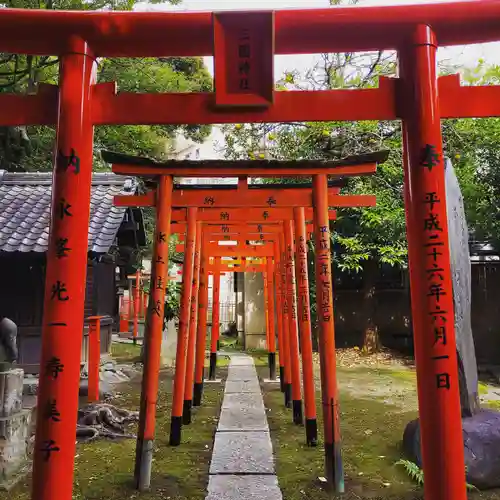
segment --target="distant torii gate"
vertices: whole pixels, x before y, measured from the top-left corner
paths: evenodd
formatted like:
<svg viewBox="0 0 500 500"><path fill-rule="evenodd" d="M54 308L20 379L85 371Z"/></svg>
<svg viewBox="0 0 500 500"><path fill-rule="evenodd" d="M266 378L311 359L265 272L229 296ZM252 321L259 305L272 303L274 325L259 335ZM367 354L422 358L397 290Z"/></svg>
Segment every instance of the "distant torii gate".
<svg viewBox="0 0 500 500"><path fill-rule="evenodd" d="M318 249L316 267L323 269L317 282L323 292L318 294L319 306L323 311L320 321L320 331L325 337L334 332L331 272L330 266L321 265L330 257L329 221L328 210L329 204L342 205L347 198L350 204L374 206L376 199L372 196L339 196L337 188L328 188L327 175L338 178L360 175L371 175L376 172L377 163L385 161L387 153L376 153L338 161L319 162L315 161L285 162L270 161L241 163L213 161L204 162L203 177L219 177L223 174L240 177L255 177L313 176L313 186L304 185L294 191L294 196L281 197L278 204L279 191L273 194L272 201L268 190L250 189L246 183L240 182L236 189L238 196L228 196L229 189L172 190L169 200L173 206L187 207L187 236L182 299L177 347L170 443L177 446L181 441L182 412L180 408L180 393L184 393L186 372L186 354L189 362L188 326L190 321L186 310L190 303L198 206L208 204L212 211L217 208L225 214L230 208L247 207L250 211L255 204L262 205L267 218L275 209L312 207ZM291 391L294 423L302 423L302 405L296 300L292 220L288 220L279 246L283 254L282 262L287 262L284 284L283 335L285 353L290 353L290 362L285 364L285 397ZM179 161L156 163L149 160L103 151L103 159L113 163L112 170L118 174L157 178L172 176L187 177L200 176L199 167L191 161ZM338 426L338 404L323 403L325 441L326 460L334 461L335 452L340 457L340 433ZM211 257L273 257L276 252L275 244L267 249L266 245L239 247L213 245L206 243ZM335 358L335 345L333 341L329 344L330 351L323 356L322 371L322 391L324 401L337 401L337 392ZM138 464L138 460L152 460L150 455L136 454L136 471L149 468ZM155 198L149 192L141 199L145 206L153 203ZM198 347L207 335L199 328ZM202 366L200 352L199 348L196 355L197 366ZM199 383L199 371L195 369L195 383ZM252 214L246 212L246 221L252 221ZM161 332L151 332L151 335L160 336ZM175 221L183 220L176 215Z"/></svg>
<svg viewBox="0 0 500 500"><path fill-rule="evenodd" d="M55 163L43 317L41 373L38 400L39 408L54 408L52 413L38 412L33 469L33 500L70 500L72 496L76 420L87 245L94 126L120 124L188 124L364 120L403 120L405 196L411 284L412 319L415 343L425 497L429 500L466 500L464 460L445 197L441 118L500 116L500 86L461 86L458 75L436 78L437 39L442 46L490 42L500 40L500 3L496 0L417 3L417 5L356 7L282 11L203 13L139 12L92 12L10 9L0 9L0 52L60 56L59 86L40 85L37 95L0 94L0 125L57 125ZM379 88L289 92L274 91L273 55L388 50L398 51L400 78L380 78ZM146 94L116 91L115 82L95 84L96 57L158 57L215 56L216 89L214 93ZM325 476L338 492L345 488L339 458L326 427L328 445ZM321 322L324 351L332 350L334 334ZM315 171L320 189L326 201L324 171ZM304 174L308 166L299 162L289 172ZM205 162L191 171L196 177L205 176ZM170 173L186 177L185 170L172 168ZM436 267L442 271L430 279L428 270ZM162 181L167 192L171 178Z"/></svg>
<svg viewBox="0 0 500 500"><path fill-rule="evenodd" d="M243 257L259 256L277 258L278 248L286 265L282 283L283 295L283 350L286 359L283 372L286 405L292 405L294 423L299 424L303 423L299 338L299 326L297 322L297 303L293 232L293 220L294 212L290 211L278 247L272 245L267 252L262 245L240 247L220 246L204 241L201 250L203 255L207 250L210 257L238 256ZM200 205L206 205L226 211L236 207L270 206L269 212L273 212L276 207L298 210L313 206L312 185L300 184L286 190L287 197L282 196L280 190L268 185L249 187L246 179L240 178L237 186L191 186L186 191L183 185L177 185L173 192L172 205L179 207L189 206L187 233L194 220L189 218ZM180 444L181 425L180 388L184 388L185 393L183 414L185 423L189 423L192 400L190 375L194 346L194 334L187 335L191 328L186 310L192 302L190 287L183 286L177 352L176 372L172 414L171 444ZM301 336L302 342L303 360L306 364L307 416L306 435L308 444L315 444L317 439L313 373L311 331L309 313L309 295L300 294L302 317L308 317L299 324L305 330ZM204 339L206 335L206 307L207 293L200 300L195 378L196 393L195 398L200 403L203 380L203 365ZM342 206L373 206L376 201L374 196L360 195L338 195L339 187L327 187L327 205ZM151 205L155 198L152 191L141 197L115 196L115 204L138 204ZM145 166L137 166L138 158L119 156L126 165L113 165L113 170L118 173L131 173L130 166L139 174ZM190 276L195 249L193 239L186 241L185 284L191 282ZM373 173L373 165L359 165L354 168L351 160L351 168L343 174L352 175L356 172L366 175ZM200 279L200 290L207 288L202 256ZM307 264L301 267L302 281L308 289ZM211 360L216 360L216 342L211 342ZM104 152L103 157L108 160L116 160L116 154ZM383 159L384 155L372 155L363 159ZM187 341L187 362L182 359ZM348 162L336 163L341 170ZM305 236L305 226L301 231ZM269 169L265 175L270 175Z"/></svg>

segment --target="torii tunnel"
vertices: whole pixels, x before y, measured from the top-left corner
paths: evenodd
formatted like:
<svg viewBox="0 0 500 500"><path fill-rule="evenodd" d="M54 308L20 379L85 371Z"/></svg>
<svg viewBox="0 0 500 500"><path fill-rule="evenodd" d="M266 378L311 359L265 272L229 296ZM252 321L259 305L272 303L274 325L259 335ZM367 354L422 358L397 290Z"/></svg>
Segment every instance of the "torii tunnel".
<svg viewBox="0 0 500 500"><path fill-rule="evenodd" d="M403 125L406 218L408 234L413 329L415 342L425 498L429 500L466 500L466 491L446 210L441 118L500 116L500 86L461 87L458 75L437 78L436 55L438 46L482 43L500 40L500 0L466 1L427 4L251 12L202 13L71 11L0 9L0 52L60 56L59 86L40 84L36 95L0 94L0 126L45 125L57 127L50 236L47 259L41 364L48 369L41 375L37 407L57 406L58 420L38 411L33 471L33 500L70 500L72 495L81 335L83 318L93 139L93 127L101 125L136 124L191 124L320 121L401 120ZM381 78L377 89L310 91L278 91L274 90L273 55L364 51L397 50L399 62L399 78ZM349 171L349 165L333 167L316 162L281 165L277 162L217 163L180 162L159 168L140 162L135 167L143 175L158 174L158 216L157 236L163 243L169 235L172 194L172 176L312 176L315 193L315 240L323 259L330 259L330 241L320 236L328 233L328 200L326 176L336 170ZM118 92L114 82L95 84L96 57L162 57L215 56L215 89L214 93L152 94ZM335 349L332 316L327 314L320 317L320 352L322 361ZM334 445L326 453L326 477L337 487L341 477ZM331 275L317 276L324 288L326 305L332 312ZM336 405L333 375L322 373L322 380ZM157 245L155 259L166 264L168 258L167 245ZM151 306L163 301L164 289L153 292L148 315L152 319ZM150 442L155 421L141 422ZM157 394L152 390L143 405L155 406ZM186 239L193 244L194 226Z"/></svg>

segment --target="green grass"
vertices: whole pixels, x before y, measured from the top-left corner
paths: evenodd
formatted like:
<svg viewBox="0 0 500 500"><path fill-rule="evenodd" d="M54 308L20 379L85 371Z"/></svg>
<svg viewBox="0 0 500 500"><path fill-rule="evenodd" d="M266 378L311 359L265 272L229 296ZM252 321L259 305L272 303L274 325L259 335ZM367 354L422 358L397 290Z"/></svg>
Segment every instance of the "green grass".
<svg viewBox="0 0 500 500"><path fill-rule="evenodd" d="M364 494L369 492L371 498L377 498L377 494L382 498L406 499L421 498L418 488L395 463L402 455L399 444L404 426L415 416L413 412L405 413L395 412L391 414L391 408L379 401L360 400L344 394L341 398L341 417L344 465L346 476L346 495L341 498L347 499L368 498ZM277 387L265 389L264 397L265 405L269 408L268 419L272 435L276 459L279 482L286 500L320 500L333 498L330 494L323 489L317 478L324 475L323 466L323 453L321 445L317 448L308 448L305 444L305 428L293 425L290 411L283 407L283 396ZM317 426L322 429L321 417ZM319 390L316 401L320 400ZM322 413L318 407L318 417Z"/></svg>
<svg viewBox="0 0 500 500"><path fill-rule="evenodd" d="M228 367L230 363L230 357L223 354L219 354L217 357L217 368L222 367ZM205 368L210 366L210 358L206 355L204 364Z"/></svg>
<svg viewBox="0 0 500 500"><path fill-rule="evenodd" d="M160 387L157 411L156 435L152 476L151 491L140 495L133 488L132 482L135 447L135 440L110 441L102 440L92 443L78 445L75 466L74 500L119 500L139 498L146 500L196 500L205 498L208 479L208 470L223 393L224 385L206 385L204 392L204 405L195 411L192 425L183 427L183 445L171 448L168 444L170 421L172 378L172 370L165 370L160 373ZM118 391L123 395L113 403L120 407L134 410L139 408L140 390L140 379L132 383L121 385ZM29 500L29 478L25 483L18 486L6 496L2 496L3 500ZM225 377L227 372L219 373Z"/></svg>
<svg viewBox="0 0 500 500"><path fill-rule="evenodd" d="M114 360L115 360L119 363L129 363L140 362L141 345L135 345L131 343L125 343L113 342L111 346L111 354Z"/></svg>
<svg viewBox="0 0 500 500"><path fill-rule="evenodd" d="M415 375L414 370L357 367L338 369L340 391L340 418L345 476L345 494L338 498L345 500L374 499L407 500L423 500L423 489L410 478L402 466L395 464L404 457L401 446L402 434L407 423L418 415L416 410L406 408L416 408ZM317 476L324 476L323 454L322 443L316 448L308 448L305 444L305 427L293 425L291 410L284 409L282 393L276 385L263 384L263 392L276 460L277 473L284 500L326 500L338 497L325 490ZM379 395L380 387L392 380L391 388L405 391L405 397L387 403L387 396ZM500 491L469 492L469 498L475 500L500 500ZM322 433L321 409L319 403L317 409L320 440ZM258 368L261 377L266 377L265 368ZM318 390L316 401L322 401ZM351 384L351 389L347 390L347 384Z"/></svg>

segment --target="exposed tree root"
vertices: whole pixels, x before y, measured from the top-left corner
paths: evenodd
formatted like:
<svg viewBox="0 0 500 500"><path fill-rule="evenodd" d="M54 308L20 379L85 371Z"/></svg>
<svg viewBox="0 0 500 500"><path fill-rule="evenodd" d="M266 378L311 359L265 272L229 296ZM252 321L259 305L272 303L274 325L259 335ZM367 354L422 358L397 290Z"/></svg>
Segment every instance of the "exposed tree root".
<svg viewBox="0 0 500 500"><path fill-rule="evenodd" d="M78 411L77 440L81 442L89 442L101 438L119 439L120 438L134 438L137 436L127 433L128 424L138 421L139 413L117 408L111 404L101 403L96 403L87 405Z"/></svg>

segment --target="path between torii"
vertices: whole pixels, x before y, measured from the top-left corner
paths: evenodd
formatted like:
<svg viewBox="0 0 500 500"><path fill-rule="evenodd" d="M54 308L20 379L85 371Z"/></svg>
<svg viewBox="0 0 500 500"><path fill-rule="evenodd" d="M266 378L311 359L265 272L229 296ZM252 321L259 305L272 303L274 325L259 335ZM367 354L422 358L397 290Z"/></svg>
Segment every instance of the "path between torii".
<svg viewBox="0 0 500 500"><path fill-rule="evenodd" d="M283 500L275 472L272 444L260 387L253 359L249 356L241 354L231 354L231 357L219 422L216 434L210 468L207 500Z"/></svg>

